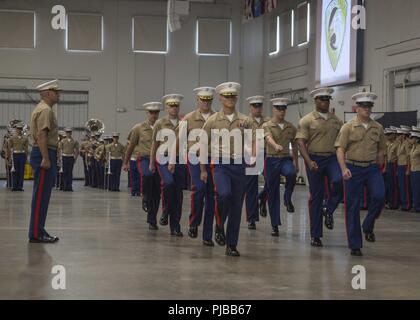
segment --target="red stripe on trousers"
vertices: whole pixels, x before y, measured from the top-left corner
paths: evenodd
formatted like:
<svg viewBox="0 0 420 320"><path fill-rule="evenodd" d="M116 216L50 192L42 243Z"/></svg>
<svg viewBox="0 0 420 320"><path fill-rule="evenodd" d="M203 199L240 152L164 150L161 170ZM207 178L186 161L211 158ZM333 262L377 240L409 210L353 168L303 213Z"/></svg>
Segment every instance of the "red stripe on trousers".
<svg viewBox="0 0 420 320"><path fill-rule="evenodd" d="M325 181L325 194L328 200L330 198L329 181L327 176L324 177Z"/></svg>
<svg viewBox="0 0 420 320"><path fill-rule="evenodd" d="M162 213L164 212L166 208L165 207L164 188L164 184L161 172L159 168L159 163L156 167L158 171L159 175L161 179L160 185L161 191L162 208Z"/></svg>
<svg viewBox="0 0 420 320"><path fill-rule="evenodd" d="M191 194L191 215L189 219L189 224L191 227L192 222L195 218L196 217L195 198L196 187L192 178L191 179L191 183L192 187ZM187 169L189 173L190 171L190 165L188 159L187 160ZM191 174L190 172L190 176L191 178Z"/></svg>
<svg viewBox="0 0 420 320"><path fill-rule="evenodd" d="M37 239L38 237L38 231L39 217L41 204L44 185L45 170L44 168L40 168L40 175L38 187L38 191L36 201L35 215L34 222L34 238Z"/></svg>
<svg viewBox="0 0 420 320"><path fill-rule="evenodd" d="M219 227L221 226L221 219L220 214L218 210L217 193L217 189L215 180L214 165L212 162L210 169L211 169L211 171L213 179L215 195L214 194L215 210L216 222Z"/></svg>

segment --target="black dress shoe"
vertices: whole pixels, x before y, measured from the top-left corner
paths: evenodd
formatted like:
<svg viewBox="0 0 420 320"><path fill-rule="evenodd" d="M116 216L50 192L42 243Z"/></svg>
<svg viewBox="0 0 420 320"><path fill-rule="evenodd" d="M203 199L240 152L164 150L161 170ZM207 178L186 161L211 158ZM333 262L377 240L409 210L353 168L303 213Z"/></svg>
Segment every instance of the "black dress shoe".
<svg viewBox="0 0 420 320"><path fill-rule="evenodd" d="M259 202L259 211L261 216L263 217L267 217L267 209L266 202L260 199Z"/></svg>
<svg viewBox="0 0 420 320"><path fill-rule="evenodd" d="M285 204L287 212L292 213L296 212L295 211L295 210L294 206L292 202L285 202Z"/></svg>
<svg viewBox="0 0 420 320"><path fill-rule="evenodd" d="M229 256L235 257L239 257L240 255L239 251L235 248L237 247L231 246L227 246L226 251L226 255Z"/></svg>
<svg viewBox="0 0 420 320"><path fill-rule="evenodd" d="M405 208L401 208L401 211L406 212L410 211L411 209L412 208L409 209Z"/></svg>
<svg viewBox="0 0 420 320"><path fill-rule="evenodd" d="M168 225L168 216L166 215L162 215L159 222L162 226L167 225Z"/></svg>
<svg viewBox="0 0 420 320"><path fill-rule="evenodd" d="M366 241L371 242L372 242L372 243L376 241L376 238L374 233L372 232L370 233L365 233L365 237Z"/></svg>
<svg viewBox="0 0 420 320"><path fill-rule="evenodd" d="M326 212L326 208L324 208L323 211L324 219L325 217L324 223L327 229L332 230L333 230L334 226L334 218L332 213L328 213Z"/></svg>
<svg viewBox="0 0 420 320"><path fill-rule="evenodd" d="M149 230L158 230L159 229L157 225L155 224L149 224Z"/></svg>
<svg viewBox="0 0 420 320"><path fill-rule="evenodd" d="M279 237L279 231L278 226L274 226L276 227L272 227L271 235L274 237Z"/></svg>
<svg viewBox="0 0 420 320"><path fill-rule="evenodd" d="M214 242L211 240L203 240L203 245L206 246L212 247L214 246Z"/></svg>
<svg viewBox="0 0 420 320"><path fill-rule="evenodd" d="M193 238L197 238L198 234L198 228L196 227L190 227L188 233L189 237Z"/></svg>
<svg viewBox="0 0 420 320"><path fill-rule="evenodd" d="M363 255L360 249L352 249L351 251L351 255L354 256L363 256Z"/></svg>
<svg viewBox="0 0 420 320"><path fill-rule="evenodd" d="M183 233L180 231L173 231L172 233L171 231L171 236L182 237L183 237Z"/></svg>
<svg viewBox="0 0 420 320"><path fill-rule="evenodd" d="M312 238L311 241L311 246L316 247L323 247L323 246L322 242L320 238Z"/></svg>
<svg viewBox="0 0 420 320"><path fill-rule="evenodd" d="M146 201L143 200L142 202L142 206L143 212L144 210L147 214L148 210Z"/></svg>
<svg viewBox="0 0 420 320"><path fill-rule="evenodd" d="M38 238L33 238L29 239L29 242L32 243L54 243L58 241L59 239L58 237L54 236L45 235Z"/></svg>
<svg viewBox="0 0 420 320"><path fill-rule="evenodd" d="M217 228L215 232L215 240L218 245L223 246L226 244L225 236L224 231Z"/></svg>
<svg viewBox="0 0 420 320"><path fill-rule="evenodd" d="M20 191L16 188L12 188L11 191L15 192L16 191Z"/></svg>
<svg viewBox="0 0 420 320"><path fill-rule="evenodd" d="M248 225L248 229L251 230L256 230L256 226L255 222L250 223Z"/></svg>

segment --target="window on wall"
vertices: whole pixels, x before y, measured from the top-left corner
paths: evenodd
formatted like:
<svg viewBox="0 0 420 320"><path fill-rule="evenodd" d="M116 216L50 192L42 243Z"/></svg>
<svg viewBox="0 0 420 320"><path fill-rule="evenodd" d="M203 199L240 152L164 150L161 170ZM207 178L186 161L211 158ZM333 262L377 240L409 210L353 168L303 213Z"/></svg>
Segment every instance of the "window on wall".
<svg viewBox="0 0 420 320"><path fill-rule="evenodd" d="M231 20L225 19L198 19L196 25L196 52L198 55L219 56L229 56L231 53L232 29Z"/></svg>
<svg viewBox="0 0 420 320"><path fill-rule="evenodd" d="M31 11L11 10L0 10L0 48L30 49L36 48L36 19L35 12Z"/></svg>
<svg viewBox="0 0 420 320"><path fill-rule="evenodd" d="M167 21L167 17L153 16L138 16L132 18L132 48L133 52L159 54L165 54L168 52L169 42L169 37Z"/></svg>
<svg viewBox="0 0 420 320"><path fill-rule="evenodd" d="M280 18L279 16L275 16L270 19L269 32L269 55L272 56L278 54L280 50L279 35L280 22Z"/></svg>
<svg viewBox="0 0 420 320"><path fill-rule="evenodd" d="M296 41L298 46L302 46L308 43L310 38L310 5L307 1L303 3L299 4L297 8L296 27Z"/></svg>
<svg viewBox="0 0 420 320"><path fill-rule="evenodd" d="M66 51L98 52L103 50L104 43L103 16L98 14L73 13L69 13L67 17L66 40Z"/></svg>
<svg viewBox="0 0 420 320"><path fill-rule="evenodd" d="M294 25L292 22L294 19L294 10L290 10L285 12L280 15L280 50L284 50L290 48L294 46Z"/></svg>

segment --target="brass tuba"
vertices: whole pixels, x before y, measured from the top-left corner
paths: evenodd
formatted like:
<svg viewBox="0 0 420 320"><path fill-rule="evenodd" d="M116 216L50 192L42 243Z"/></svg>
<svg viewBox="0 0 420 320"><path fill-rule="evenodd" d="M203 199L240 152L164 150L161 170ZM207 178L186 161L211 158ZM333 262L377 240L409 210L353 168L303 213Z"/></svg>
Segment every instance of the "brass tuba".
<svg viewBox="0 0 420 320"><path fill-rule="evenodd" d="M102 135L105 131L105 127L104 123L100 120L96 119L91 119L87 121L85 125L86 133L87 136L92 137L94 134L99 133Z"/></svg>
<svg viewBox="0 0 420 320"><path fill-rule="evenodd" d="M13 130L14 129L15 129L17 124L22 124L23 128L22 129L22 135L24 136L28 136L29 132L29 127L24 121L16 119L14 119L10 121L8 126L7 127L7 133L9 137L12 136Z"/></svg>

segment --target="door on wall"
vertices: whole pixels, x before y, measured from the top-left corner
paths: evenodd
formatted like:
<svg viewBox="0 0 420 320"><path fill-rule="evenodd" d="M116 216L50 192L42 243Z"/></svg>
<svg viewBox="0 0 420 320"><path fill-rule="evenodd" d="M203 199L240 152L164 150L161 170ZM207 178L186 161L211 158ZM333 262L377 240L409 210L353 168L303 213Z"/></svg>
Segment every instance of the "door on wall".
<svg viewBox="0 0 420 320"><path fill-rule="evenodd" d="M39 93L37 90L21 89L0 89L0 137L2 141L10 121L14 119L18 119L29 125L31 113L39 101ZM85 129L85 124L88 119L88 108L89 96L88 91L69 91L64 90L60 92L60 101L54 109L57 115L58 124L60 129L67 127L73 127L73 137L80 142L81 137ZM74 168L74 178L83 178L83 164L79 158ZM0 178L5 178L6 176L4 159L0 158Z"/></svg>
<svg viewBox="0 0 420 320"><path fill-rule="evenodd" d="M406 69L395 72L393 79L394 80L393 85L394 89L393 94L394 111L420 111L420 67L416 67L414 68ZM420 119L417 119L418 124L420 124Z"/></svg>

